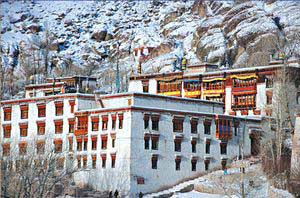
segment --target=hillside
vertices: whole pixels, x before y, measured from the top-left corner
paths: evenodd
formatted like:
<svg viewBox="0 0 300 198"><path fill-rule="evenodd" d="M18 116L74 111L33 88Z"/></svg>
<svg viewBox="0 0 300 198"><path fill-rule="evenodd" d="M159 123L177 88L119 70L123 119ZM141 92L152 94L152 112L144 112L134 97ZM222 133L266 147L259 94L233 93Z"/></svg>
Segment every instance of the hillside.
<svg viewBox="0 0 300 198"><path fill-rule="evenodd" d="M222 65L226 64L233 67L243 67L267 64L269 60L270 51L275 46L279 30L285 37L292 37L300 31L300 6L297 2L289 1L246 2L212 1L154 1L93 1L81 2L63 1L1 2L1 44L2 64L6 72L12 74L15 81L21 85L27 81L35 74L43 73L41 67L47 64L49 77L78 74L90 75L100 77L99 85L103 91L114 91L115 68L118 61L121 71L122 91L126 90L128 76L136 71L132 50L137 47L145 46L154 48L150 55L149 59L142 64L144 73L159 72L168 72L172 69L171 64L176 56L185 56L188 60L188 64L196 64L205 61Z"/></svg>

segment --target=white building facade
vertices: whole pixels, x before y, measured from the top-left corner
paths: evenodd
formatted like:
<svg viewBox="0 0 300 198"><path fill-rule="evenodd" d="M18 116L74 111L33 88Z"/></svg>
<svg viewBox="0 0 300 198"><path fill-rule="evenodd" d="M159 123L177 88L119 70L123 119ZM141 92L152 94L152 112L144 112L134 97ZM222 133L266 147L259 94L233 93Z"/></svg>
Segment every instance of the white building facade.
<svg viewBox="0 0 300 198"><path fill-rule="evenodd" d="M53 148L57 153L61 153L60 162L62 167L66 167L65 160L68 156L72 155L78 170L74 175L74 181L79 185L88 185L100 190L117 190L123 195L134 197L141 193L149 193L177 183L184 179L191 178L215 168L222 168L241 155L250 155L255 153L255 144L251 135L260 130L260 120L256 118L223 115L224 104L219 102L141 93L126 93L96 97L92 94L70 93L59 93L61 94L38 97L31 96L21 99L1 101L0 115L1 155L3 159L16 152L20 155L30 155L29 148L38 154L37 145Z"/></svg>

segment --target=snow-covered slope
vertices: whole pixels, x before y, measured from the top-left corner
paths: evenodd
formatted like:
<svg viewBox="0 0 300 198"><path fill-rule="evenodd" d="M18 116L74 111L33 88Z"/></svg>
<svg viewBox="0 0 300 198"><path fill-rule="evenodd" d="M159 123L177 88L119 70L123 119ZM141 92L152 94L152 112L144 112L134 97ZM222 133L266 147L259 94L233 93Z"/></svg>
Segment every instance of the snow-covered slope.
<svg viewBox="0 0 300 198"><path fill-rule="evenodd" d="M132 50L143 45L149 47L155 47L149 59L143 63L143 71L149 73L158 71L165 72L172 70L171 64L175 57L185 55L189 64L196 64L206 60L211 63L224 64L226 60L235 67L241 67L267 63L269 56L269 50L273 47L279 30L273 19L279 17L285 35L289 36L299 31L300 23L300 5L296 2L289 1L269 2L248 1L244 3L224 1L164 1L155 0L151 1L46 1L18 2L14 1L1 3L1 38L2 54L7 57L7 67L18 67L22 63L20 55L23 52L12 53L16 50L21 51L33 46L27 45L34 43L44 51L47 45L49 50L49 63L53 70L49 70L50 75L91 74L98 76L112 78L116 65L116 59L119 60L124 91L126 87L126 79L131 73L136 71L133 60ZM105 90L111 89L108 80L99 82ZM25 76L29 76L23 68L14 70ZM27 50L23 58L33 56ZM8 61L13 56L17 56L18 61ZM73 69L69 71L63 70L71 65ZM48 45L44 44L48 33ZM119 44L120 53L116 53ZM37 65L35 60L31 65Z"/></svg>

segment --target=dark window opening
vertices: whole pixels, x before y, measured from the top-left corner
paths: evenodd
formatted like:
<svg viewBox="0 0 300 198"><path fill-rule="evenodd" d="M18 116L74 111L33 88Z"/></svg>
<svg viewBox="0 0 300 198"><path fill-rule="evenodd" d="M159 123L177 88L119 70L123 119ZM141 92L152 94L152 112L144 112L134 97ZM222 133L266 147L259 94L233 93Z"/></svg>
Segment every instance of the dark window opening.
<svg viewBox="0 0 300 198"><path fill-rule="evenodd" d="M176 159L175 162L175 170L178 171L180 170L181 159Z"/></svg>
<svg viewBox="0 0 300 198"><path fill-rule="evenodd" d="M206 142L205 151L206 154L210 154L210 142Z"/></svg>
<svg viewBox="0 0 300 198"><path fill-rule="evenodd" d="M212 134L211 133L211 121L207 120L205 120L204 125L204 133L208 135Z"/></svg>
<svg viewBox="0 0 300 198"><path fill-rule="evenodd" d="M150 141L150 137L144 137L144 149L148 150L149 148Z"/></svg>
<svg viewBox="0 0 300 198"><path fill-rule="evenodd" d="M192 118L191 123L191 133L192 133L196 134L197 132L198 120L193 120Z"/></svg>
<svg viewBox="0 0 300 198"><path fill-rule="evenodd" d="M227 153L227 143L225 142L221 142L220 145L220 151L221 155L226 155Z"/></svg>
<svg viewBox="0 0 300 198"><path fill-rule="evenodd" d="M155 156L153 156L151 160L152 166L151 164L152 169L157 169L157 164L158 158Z"/></svg>
<svg viewBox="0 0 300 198"><path fill-rule="evenodd" d="M175 139L174 142L174 146L175 146L174 150L177 152L181 152L181 140L179 139Z"/></svg>
<svg viewBox="0 0 300 198"><path fill-rule="evenodd" d="M196 169L197 161L195 160L191 160L191 169L192 171L196 171Z"/></svg>
<svg viewBox="0 0 300 198"><path fill-rule="evenodd" d="M191 140L192 152L192 153L196 153L196 143L197 143L194 139L192 142Z"/></svg>

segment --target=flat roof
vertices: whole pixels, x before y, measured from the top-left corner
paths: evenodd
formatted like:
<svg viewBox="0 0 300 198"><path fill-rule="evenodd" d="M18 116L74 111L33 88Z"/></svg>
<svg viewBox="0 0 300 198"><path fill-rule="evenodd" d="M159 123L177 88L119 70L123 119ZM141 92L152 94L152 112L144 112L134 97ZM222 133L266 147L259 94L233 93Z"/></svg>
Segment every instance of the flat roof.
<svg viewBox="0 0 300 198"><path fill-rule="evenodd" d="M49 100L53 99L68 98L83 98L94 99L94 94L90 94L72 93L66 93L68 94L63 94L53 95L41 97L34 97L28 98L16 99L6 100L0 101L0 105L4 105L15 104L29 102L35 102L41 100Z"/></svg>
<svg viewBox="0 0 300 198"><path fill-rule="evenodd" d="M179 101L194 102L198 103L215 104L220 106L224 106L224 103L215 101L212 101L200 99L187 98L181 97L172 96L168 96L157 94L144 93L136 92L124 92L126 93L108 94L100 96L103 99L118 98L130 96L137 97L151 98L156 99L154 98L173 100Z"/></svg>
<svg viewBox="0 0 300 198"><path fill-rule="evenodd" d="M62 77L48 78L45 80L49 80L58 79L56 80L65 79L79 78L83 78L84 79L85 78L90 80L94 80L98 79L95 77L83 76L77 75L73 75L75 76L68 76Z"/></svg>
<svg viewBox="0 0 300 198"><path fill-rule="evenodd" d="M202 72L198 72L188 73L187 69L186 72L181 71L181 72L158 73L147 74L137 75L130 76L130 80L139 80L156 78L163 77L175 76L177 75L183 77L181 78L188 77L193 77L201 75L205 76L216 75L220 75L226 73L233 73L248 72L252 72L256 70L271 70L282 67L285 65L283 64L275 64L271 65L263 66L249 67L237 68L222 70L221 69L214 71ZM287 66L287 67L292 68L300 68L300 66L299 62L295 61L294 62L290 62ZM195 67L193 64L191 67ZM211 65L206 65L209 66Z"/></svg>
<svg viewBox="0 0 300 198"><path fill-rule="evenodd" d="M198 117L202 117L215 118L216 116L220 118L237 120L241 120L241 121L245 120L255 122L259 122L261 121L261 117L244 116L244 117L226 115L222 114L193 111L176 110L172 109L146 107L142 106L136 106L131 106L122 107L114 108L104 108L90 109L80 110L75 112L75 116L86 116L95 114L99 114L104 113L102 114L117 112L134 111L158 113L170 113L176 115L187 115Z"/></svg>

